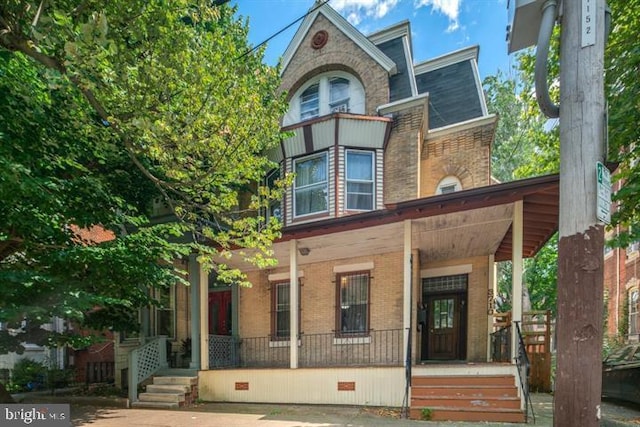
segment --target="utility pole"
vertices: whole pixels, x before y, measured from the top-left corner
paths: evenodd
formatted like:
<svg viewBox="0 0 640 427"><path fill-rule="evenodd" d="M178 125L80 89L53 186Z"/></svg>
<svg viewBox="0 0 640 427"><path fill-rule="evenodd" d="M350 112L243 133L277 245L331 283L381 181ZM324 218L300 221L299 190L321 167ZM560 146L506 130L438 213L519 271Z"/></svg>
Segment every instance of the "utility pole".
<svg viewBox="0 0 640 427"><path fill-rule="evenodd" d="M536 97L542 112L550 118L559 117L560 137L560 191L557 316L556 322L557 358L554 404L554 427L599 427L602 382L603 294L603 257L604 227L599 221L609 222L610 192L609 172L604 168L605 148L604 50L605 42L605 0L508 0L513 18L508 28L509 54L537 43L536 60ZM547 82L547 57L549 42L556 19L561 23L560 62L560 106L554 105L549 96Z"/></svg>
<svg viewBox="0 0 640 427"><path fill-rule="evenodd" d="M554 404L554 427L578 426L582 427L599 426L602 381L603 295L603 255L604 229L597 219L597 162L604 162L605 109L604 84L605 0L564 0L562 5L560 63L560 198L557 312L557 361Z"/></svg>

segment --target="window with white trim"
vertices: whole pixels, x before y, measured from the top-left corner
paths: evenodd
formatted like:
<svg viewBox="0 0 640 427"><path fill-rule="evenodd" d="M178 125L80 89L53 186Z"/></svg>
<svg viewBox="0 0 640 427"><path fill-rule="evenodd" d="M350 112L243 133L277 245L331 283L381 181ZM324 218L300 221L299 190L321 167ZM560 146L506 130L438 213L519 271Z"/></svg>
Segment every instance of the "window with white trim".
<svg viewBox="0 0 640 427"><path fill-rule="evenodd" d="M329 108L331 113L340 112L349 112L349 80L341 77L337 77L329 80L330 91Z"/></svg>
<svg viewBox="0 0 640 427"><path fill-rule="evenodd" d="M639 315L640 307L640 294L638 289L634 289L629 292L629 335L636 335L640 334L640 319Z"/></svg>
<svg viewBox="0 0 640 427"><path fill-rule="evenodd" d="M346 150L346 206L347 210L372 210L374 206L374 153L370 151L352 150Z"/></svg>
<svg viewBox="0 0 640 427"><path fill-rule="evenodd" d="M436 194L446 194L462 190L462 186L460 180L455 176L450 175L446 177L441 180L437 186L436 190Z"/></svg>
<svg viewBox="0 0 640 427"><path fill-rule="evenodd" d="M328 212L328 157L326 152L324 152L294 160L295 179L294 184L294 212L296 217L320 213Z"/></svg>
<svg viewBox="0 0 640 427"><path fill-rule="evenodd" d="M368 333L369 329L369 308L370 286L370 271L362 271L358 272L343 273L337 275L337 309L336 330L338 335L359 335Z"/></svg>
<svg viewBox="0 0 640 427"><path fill-rule="evenodd" d="M305 120L319 116L319 84L315 84L308 87L300 96L300 121Z"/></svg>
<svg viewBox="0 0 640 427"><path fill-rule="evenodd" d="M170 338L175 338L175 289L174 287L155 289L155 298L161 304L155 308L155 324L154 331L156 336L164 335Z"/></svg>
<svg viewBox="0 0 640 427"><path fill-rule="evenodd" d="M317 75L306 82L292 95L289 104L289 108L283 120L283 125L287 126L302 121L339 112L344 113L365 114L365 93L363 85L355 76L343 71L334 70Z"/></svg>

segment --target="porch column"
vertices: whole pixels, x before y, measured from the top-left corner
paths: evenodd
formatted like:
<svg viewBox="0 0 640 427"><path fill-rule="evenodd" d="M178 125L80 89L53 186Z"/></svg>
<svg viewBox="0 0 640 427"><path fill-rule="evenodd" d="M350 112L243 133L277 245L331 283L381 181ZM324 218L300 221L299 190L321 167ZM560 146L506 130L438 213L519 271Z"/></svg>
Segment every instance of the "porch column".
<svg viewBox="0 0 640 427"><path fill-rule="evenodd" d="M209 275L199 263L200 271L199 298L199 320L200 318L199 325L199 344L198 348L193 348L193 352L198 352L200 368L202 370L209 370L209 364L209 300L208 296L209 292Z"/></svg>
<svg viewBox="0 0 640 427"><path fill-rule="evenodd" d="M191 343L192 347L191 356L190 368L199 369L200 365L199 361L200 351L199 353L200 343L200 319L199 315L200 311L200 299L199 295L200 281L200 267L195 254L189 255L188 268L191 302L190 306L191 330Z"/></svg>
<svg viewBox="0 0 640 427"><path fill-rule="evenodd" d="M487 361L491 361L491 335L493 331L493 327L495 307L495 298L497 294L497 266L495 262L495 254L490 254L488 261L488 282L487 315Z"/></svg>
<svg viewBox="0 0 640 427"><path fill-rule="evenodd" d="M516 201L514 205L512 228L512 243L513 241L512 255L512 322L516 321L520 322L522 319L523 271L523 201ZM512 332L511 351L513 364L515 362L515 357L517 353L518 345L518 337L515 325L512 325Z"/></svg>
<svg viewBox="0 0 640 427"><path fill-rule="evenodd" d="M404 365L406 366L411 363L410 356L407 352L410 338L412 303L411 293L412 289L412 243L412 224L411 220L404 220L404 237L403 260L403 337L404 335L403 346Z"/></svg>
<svg viewBox="0 0 640 427"><path fill-rule="evenodd" d="M297 263L298 253L298 249L297 240L293 239L290 243L289 249L290 253L290 275L289 286L290 290L289 294L290 310L290 369L298 369L298 336L299 326L298 321L299 303L298 292L299 294L298 279L298 267Z"/></svg>

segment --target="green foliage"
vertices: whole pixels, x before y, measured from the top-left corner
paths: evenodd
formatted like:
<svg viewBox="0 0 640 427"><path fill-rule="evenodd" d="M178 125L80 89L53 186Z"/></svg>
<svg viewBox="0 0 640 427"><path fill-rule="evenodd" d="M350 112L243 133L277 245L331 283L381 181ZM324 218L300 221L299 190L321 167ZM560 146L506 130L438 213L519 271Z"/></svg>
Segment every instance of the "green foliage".
<svg viewBox="0 0 640 427"><path fill-rule="evenodd" d="M638 73L640 65L640 47L637 40L637 30L640 23L640 0L608 0L612 13L612 28L605 51L605 90L609 108L608 121L609 153L610 158L621 163L615 178L624 180L624 187L613 196L614 201L619 202L617 210L612 215L612 227L621 225L623 232L611 243L615 246L625 247L631 242L640 239L640 211L638 207L640 203L640 135L640 96L640 83L638 79Z"/></svg>
<svg viewBox="0 0 640 427"><path fill-rule="evenodd" d="M428 421L432 419L433 414L433 410L430 408L429 408L426 407L421 409L421 420Z"/></svg>
<svg viewBox="0 0 640 427"><path fill-rule="evenodd" d="M0 322L7 322L14 333L0 332L0 352L21 351L21 342L86 346L86 339L72 334L44 334L39 326L55 315L94 330L137 331L137 308L159 303L150 298L152 288L166 288L184 281L184 273L172 262L193 252L223 280L247 284L241 273L225 264L232 248L248 248L241 258L260 266L273 265L269 243L279 235L279 222L262 219L259 211L281 193L264 189L259 185L266 171L273 167L262 154L279 142L279 118L285 109L284 94L278 92L278 70L262 64L263 49L248 55L247 27L230 6L217 7L204 0L121 0L102 3L67 1L51 2L9 1L0 8L0 198ZM112 233L109 241L91 239L78 231L98 226ZM158 201L169 206L171 215L161 221L152 216Z"/></svg>
<svg viewBox="0 0 640 427"><path fill-rule="evenodd" d="M31 391L45 386L46 381L47 367L43 364L27 358L16 361L12 374L12 388L17 391Z"/></svg>

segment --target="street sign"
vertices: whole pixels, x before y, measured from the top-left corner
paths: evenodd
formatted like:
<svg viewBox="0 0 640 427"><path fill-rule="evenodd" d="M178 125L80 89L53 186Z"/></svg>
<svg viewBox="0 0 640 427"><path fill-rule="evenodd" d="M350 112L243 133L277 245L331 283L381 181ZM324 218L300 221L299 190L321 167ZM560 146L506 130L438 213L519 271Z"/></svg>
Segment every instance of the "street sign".
<svg viewBox="0 0 640 427"><path fill-rule="evenodd" d="M606 166L602 162L597 162L596 166L597 178L597 220L604 223L609 224L611 220L611 182L610 173Z"/></svg>

